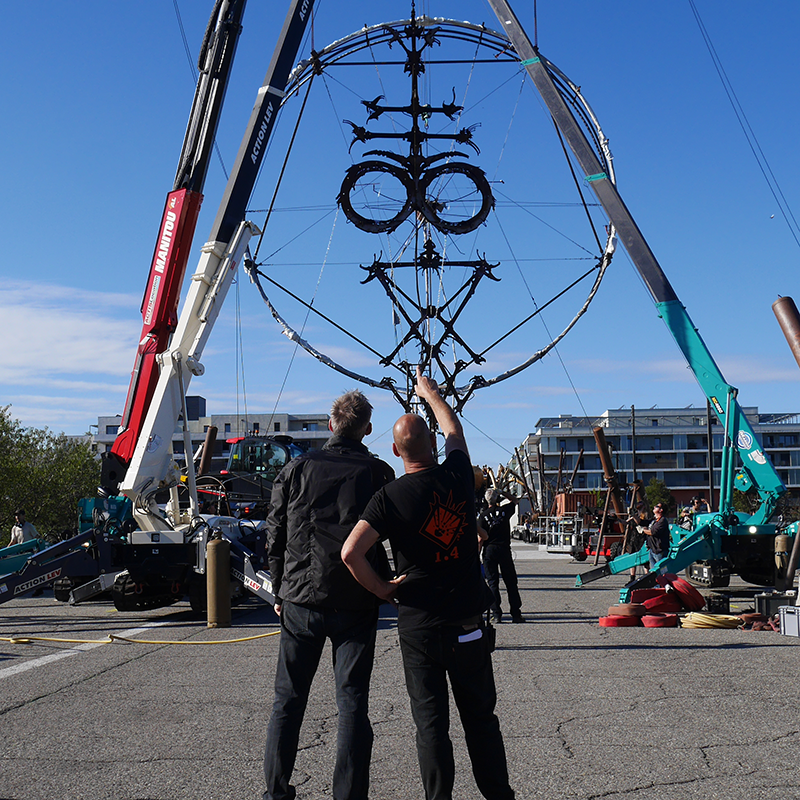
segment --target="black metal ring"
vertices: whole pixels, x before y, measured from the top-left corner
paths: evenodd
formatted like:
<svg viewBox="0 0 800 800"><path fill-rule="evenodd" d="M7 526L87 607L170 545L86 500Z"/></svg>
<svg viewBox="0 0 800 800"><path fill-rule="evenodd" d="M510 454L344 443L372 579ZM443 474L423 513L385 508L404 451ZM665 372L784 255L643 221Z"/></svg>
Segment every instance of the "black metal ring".
<svg viewBox="0 0 800 800"><path fill-rule="evenodd" d="M407 218L413 208L413 182L409 173L398 166L386 162L370 160L356 164L348 169L341 186L337 200L348 219L361 230L372 233L392 232ZM406 199L401 209L396 215L389 219L381 221L365 217L355 211L350 199L350 193L359 179L370 172L388 173L396 178L404 187L406 194Z"/></svg>
<svg viewBox="0 0 800 800"><path fill-rule="evenodd" d="M432 168L424 173L420 186L420 192L423 196L423 202L419 203L420 211L429 222L442 232L456 234L463 234L474 230L486 220L494 205L494 199L487 179L483 170L473 165L461 162L453 162ZM427 191L434 180L449 173L459 173L469 178L475 185L482 198L481 207L477 213L470 218L457 222L451 222L441 219L437 212L435 203L428 198Z"/></svg>

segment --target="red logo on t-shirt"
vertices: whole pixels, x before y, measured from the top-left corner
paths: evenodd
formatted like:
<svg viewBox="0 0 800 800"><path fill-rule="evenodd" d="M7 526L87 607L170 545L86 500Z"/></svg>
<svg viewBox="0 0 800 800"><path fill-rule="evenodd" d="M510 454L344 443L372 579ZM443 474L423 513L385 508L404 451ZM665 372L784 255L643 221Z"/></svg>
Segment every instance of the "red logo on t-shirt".
<svg viewBox="0 0 800 800"><path fill-rule="evenodd" d="M434 493L428 517L421 530L423 534L446 550L450 549L459 536L465 520L464 508L465 500L455 505L451 491L446 503L442 503L438 495Z"/></svg>

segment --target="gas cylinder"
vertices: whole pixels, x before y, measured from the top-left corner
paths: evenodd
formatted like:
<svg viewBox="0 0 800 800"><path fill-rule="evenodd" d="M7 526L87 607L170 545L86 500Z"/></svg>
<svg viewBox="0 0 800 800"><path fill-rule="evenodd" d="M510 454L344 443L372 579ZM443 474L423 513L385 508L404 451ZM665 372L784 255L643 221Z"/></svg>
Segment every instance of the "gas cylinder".
<svg viewBox="0 0 800 800"><path fill-rule="evenodd" d="M220 538L213 538L208 542L206 550L207 613L207 628L231 627L230 554L230 545L227 540Z"/></svg>

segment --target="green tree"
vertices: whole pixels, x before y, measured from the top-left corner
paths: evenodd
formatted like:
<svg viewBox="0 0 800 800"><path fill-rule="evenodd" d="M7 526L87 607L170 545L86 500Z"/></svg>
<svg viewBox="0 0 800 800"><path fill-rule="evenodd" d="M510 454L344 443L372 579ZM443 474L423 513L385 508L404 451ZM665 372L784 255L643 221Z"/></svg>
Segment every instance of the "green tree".
<svg viewBox="0 0 800 800"><path fill-rule="evenodd" d="M645 492L650 509L656 504L660 502L665 509L667 514L671 514L675 507L675 501L664 481L652 477L645 488Z"/></svg>
<svg viewBox="0 0 800 800"><path fill-rule="evenodd" d="M65 530L71 534L76 526L79 499L95 495L100 478L100 464L91 451L89 444L71 439L62 433L55 434L46 428L23 427L18 420L11 418L10 406L0 407L0 547L8 543L16 509L23 508L29 521L35 525L40 535L53 541L62 537Z"/></svg>

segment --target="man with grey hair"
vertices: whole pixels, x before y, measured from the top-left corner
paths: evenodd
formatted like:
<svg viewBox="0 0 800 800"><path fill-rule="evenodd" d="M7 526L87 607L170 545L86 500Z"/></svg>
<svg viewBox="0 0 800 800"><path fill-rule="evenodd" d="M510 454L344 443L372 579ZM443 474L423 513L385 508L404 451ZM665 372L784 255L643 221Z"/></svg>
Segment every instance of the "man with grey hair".
<svg viewBox="0 0 800 800"><path fill-rule="evenodd" d="M463 728L473 772L480 793L488 800L514 800L515 794L510 787L504 743L495 709L496 691L491 660L492 642L481 615L491 603L491 594L480 573L473 472L461 422L439 392L437 383L417 368L415 393L428 404L444 437L445 459L440 465L435 456L436 439L421 416L405 413L393 428L393 453L402 458L405 475L376 492L343 548L342 559L360 582L381 598L398 604L398 632L408 693L416 729L417 754L426 800L452 800L456 765L450 735L449 682ZM389 581L375 572L368 557L369 550L385 538L390 542L399 576Z"/></svg>
<svg viewBox="0 0 800 800"><path fill-rule="evenodd" d="M267 554L281 630L273 708L267 736L264 765L266 782L265 800L289 800L297 795L290 781L297 753L300 730L311 687L326 640L331 640L338 715L337 751L332 784L334 800L367 800L373 734L368 715L368 694L374 654L379 601L372 593L361 587L341 560L341 546L374 493L395 477L390 466L370 454L361 440L372 432L370 403L360 391L350 391L333 401L329 424L332 435L321 450L310 451L289 462L274 481L267 524ZM369 554L376 567L389 564L381 544Z"/></svg>

